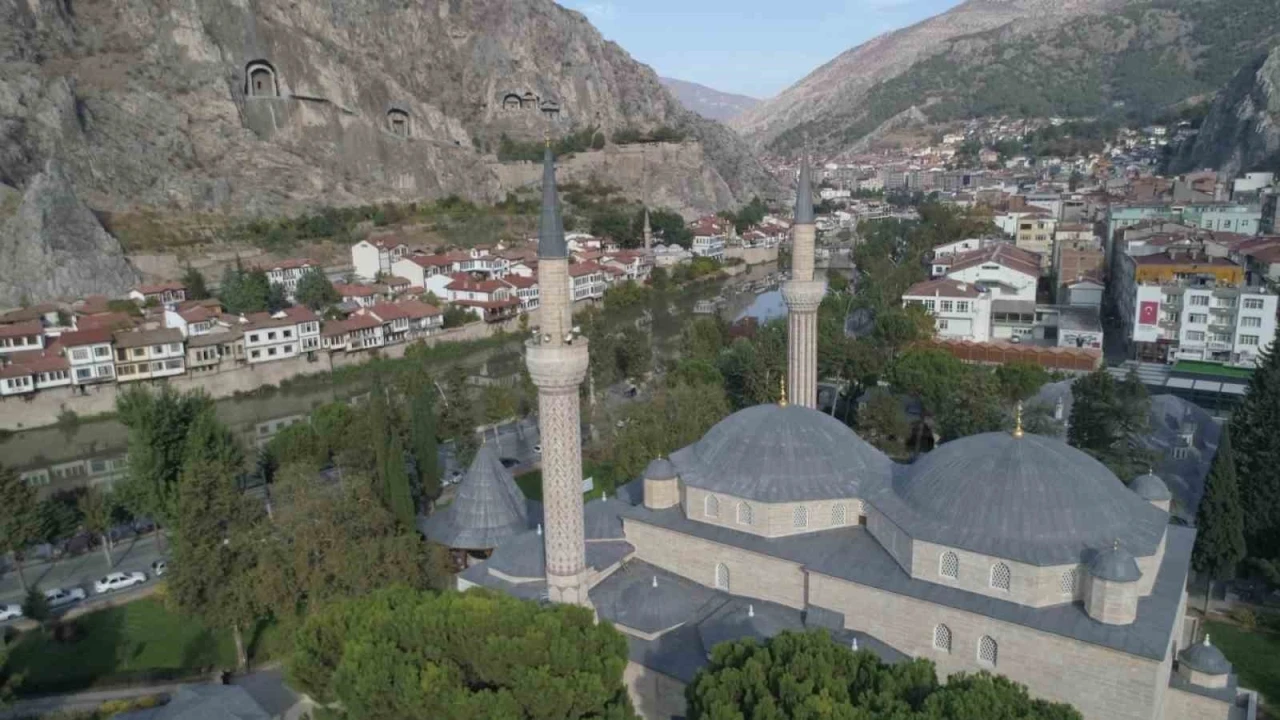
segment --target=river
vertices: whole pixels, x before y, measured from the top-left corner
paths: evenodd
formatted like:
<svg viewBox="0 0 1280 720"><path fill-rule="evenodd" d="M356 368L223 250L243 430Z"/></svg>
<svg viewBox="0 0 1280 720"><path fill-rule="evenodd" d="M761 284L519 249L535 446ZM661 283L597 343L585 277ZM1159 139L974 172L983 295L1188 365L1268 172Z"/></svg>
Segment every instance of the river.
<svg viewBox="0 0 1280 720"><path fill-rule="evenodd" d="M0 441L0 464L13 469L44 495L89 485L107 488L127 473L127 429L115 418L76 423L67 427L52 426L17 432ZM615 322L643 322L650 325L655 347L665 356L674 351L675 342L685 321L694 315L695 306L715 298L718 310L732 321L753 313L757 305L761 322L776 317L781 299L776 290L758 296L751 287L777 270L775 266L758 266L745 274L726 281L700 283L679 291L657 296L649 306L617 314ZM288 425L304 420L317 406L336 401L352 401L365 393L367 379L336 384L330 375L295 387L229 398L216 402L216 414L250 447L258 447ZM510 344L479 351L464 358L440 364L433 372L458 363L469 369L474 379L500 380L516 371L520 357L518 341L515 337Z"/></svg>

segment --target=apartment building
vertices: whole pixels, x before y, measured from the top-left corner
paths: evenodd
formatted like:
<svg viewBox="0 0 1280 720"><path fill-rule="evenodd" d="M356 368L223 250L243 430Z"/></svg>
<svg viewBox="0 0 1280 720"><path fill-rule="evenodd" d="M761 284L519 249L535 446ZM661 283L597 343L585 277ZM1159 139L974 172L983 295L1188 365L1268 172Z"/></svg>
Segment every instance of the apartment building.
<svg viewBox="0 0 1280 720"><path fill-rule="evenodd" d="M1037 254L1040 258L1042 272L1049 269L1053 255L1054 240L1057 221L1050 216L1038 214L1024 217L1018 221L1015 237L1015 247Z"/></svg>
<svg viewBox="0 0 1280 720"><path fill-rule="evenodd" d="M40 320L33 319L14 323L0 325L0 355L11 353L35 350L43 350L45 346L44 329Z"/></svg>
<svg viewBox="0 0 1280 720"><path fill-rule="evenodd" d="M915 284L903 294L903 307L917 305L926 309L934 318L937 337L945 339L959 339L983 342L990 340L992 298L990 292L972 284L948 278L940 278Z"/></svg>
<svg viewBox="0 0 1280 720"><path fill-rule="evenodd" d="M385 344L382 321L376 317L367 315L354 315L345 320L329 322L325 323L320 339L322 349L334 352L341 351L350 352L380 347Z"/></svg>
<svg viewBox="0 0 1280 720"><path fill-rule="evenodd" d="M187 288L180 282L173 281L149 285L140 286L130 291L128 298L140 304L153 304L166 306L185 301L187 297Z"/></svg>
<svg viewBox="0 0 1280 720"><path fill-rule="evenodd" d="M274 265L261 267L265 272L271 284L281 286L289 298L293 298L299 281L305 274L314 270L323 272L323 268L313 260L304 258L297 259L287 259Z"/></svg>
<svg viewBox="0 0 1280 720"><path fill-rule="evenodd" d="M238 328L243 334L245 355L249 365L294 357L320 349L320 319L306 307L294 306L273 314L262 312L243 317Z"/></svg>
<svg viewBox="0 0 1280 720"><path fill-rule="evenodd" d="M571 279L571 297L574 302L599 299L603 298L606 285L605 275L601 267L593 262L570 264L569 271Z"/></svg>
<svg viewBox="0 0 1280 720"><path fill-rule="evenodd" d="M219 328L218 331L205 333L187 338L187 370L192 373L205 373L219 371L245 363L244 335L240 328Z"/></svg>
<svg viewBox="0 0 1280 720"><path fill-rule="evenodd" d="M991 292L993 301L1003 299L1035 302L1037 285L1041 270L1041 263L1038 255L1005 243L1000 243L976 251L955 256L947 273L948 278L976 285Z"/></svg>
<svg viewBox="0 0 1280 720"><path fill-rule="evenodd" d="M995 238L969 238L935 246L930 255L930 274L933 279L945 276L948 272L954 258L982 249L987 248L1005 241Z"/></svg>
<svg viewBox="0 0 1280 720"><path fill-rule="evenodd" d="M113 333L109 328L97 328L62 333L56 341L63 349L68 360L72 383L76 385L85 385L113 381L115 377L115 364L113 358Z"/></svg>
<svg viewBox="0 0 1280 720"><path fill-rule="evenodd" d="M410 254L410 250L407 244L392 235L376 238L362 240L351 247L352 262L356 275L366 281L372 282L380 275L393 274L393 264Z"/></svg>
<svg viewBox="0 0 1280 720"><path fill-rule="evenodd" d="M120 383L182 375L185 371L185 358L184 339L180 330L169 328L146 330L117 331L113 335L113 343L115 350L115 376Z"/></svg>

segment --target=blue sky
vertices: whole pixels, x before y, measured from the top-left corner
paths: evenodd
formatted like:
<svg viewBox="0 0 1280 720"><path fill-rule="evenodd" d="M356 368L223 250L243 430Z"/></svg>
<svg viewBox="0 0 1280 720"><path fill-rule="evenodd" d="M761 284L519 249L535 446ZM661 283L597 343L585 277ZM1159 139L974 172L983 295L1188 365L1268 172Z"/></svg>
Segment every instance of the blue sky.
<svg viewBox="0 0 1280 720"><path fill-rule="evenodd" d="M961 0L557 0L561 5L583 12L607 39L616 41L635 58L653 67L661 75L697 82L721 90L763 98L776 94L843 51L877 35L913 23L957 5Z"/></svg>

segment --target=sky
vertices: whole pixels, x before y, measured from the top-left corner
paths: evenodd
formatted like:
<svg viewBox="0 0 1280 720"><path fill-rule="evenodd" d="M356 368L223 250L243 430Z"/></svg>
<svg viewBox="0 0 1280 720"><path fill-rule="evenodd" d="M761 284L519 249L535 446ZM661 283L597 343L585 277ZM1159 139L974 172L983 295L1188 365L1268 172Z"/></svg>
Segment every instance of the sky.
<svg viewBox="0 0 1280 720"><path fill-rule="evenodd" d="M584 13L605 37L618 43L638 60L653 67L660 75L700 83L718 90L765 98L778 93L838 54L877 35L909 25L957 5L961 0L557 0L561 5Z"/></svg>

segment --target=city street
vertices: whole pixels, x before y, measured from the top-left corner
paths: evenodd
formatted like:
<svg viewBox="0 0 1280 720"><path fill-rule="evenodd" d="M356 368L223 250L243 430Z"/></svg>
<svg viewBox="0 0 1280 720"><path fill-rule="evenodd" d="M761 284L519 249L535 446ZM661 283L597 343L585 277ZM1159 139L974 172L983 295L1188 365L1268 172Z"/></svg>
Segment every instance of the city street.
<svg viewBox="0 0 1280 720"><path fill-rule="evenodd" d="M109 570L106 565L106 559L100 548L74 557L64 557L55 562L29 565L24 568L25 576L29 584L36 585L43 589L81 587L89 596L83 605L94 601L93 582L112 571L123 572L142 571L148 576L148 585L154 580L150 567L152 562L161 558L156 533L146 535L116 542L113 552L114 567ZM7 566L0 578L0 604L21 603L24 595L17 571Z"/></svg>

